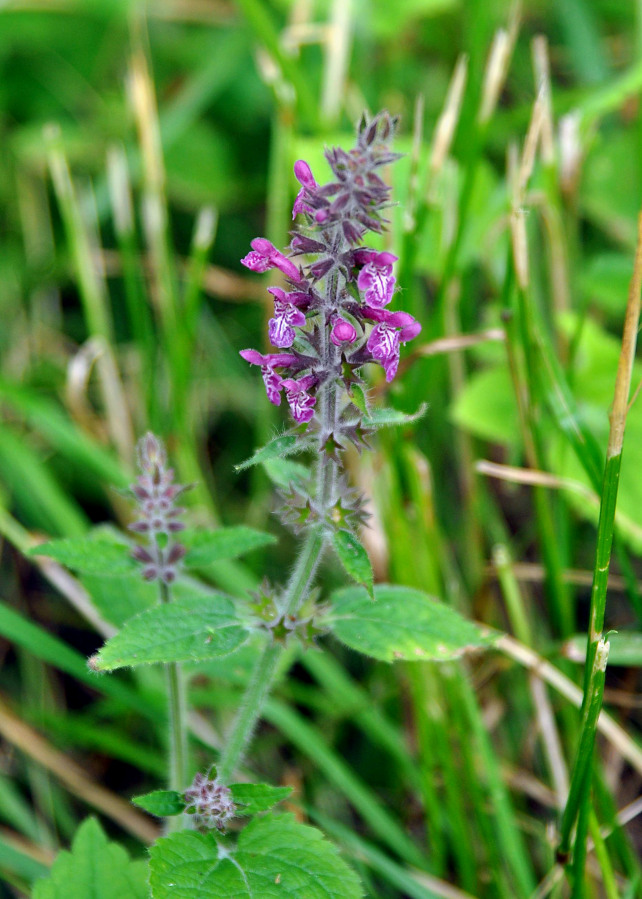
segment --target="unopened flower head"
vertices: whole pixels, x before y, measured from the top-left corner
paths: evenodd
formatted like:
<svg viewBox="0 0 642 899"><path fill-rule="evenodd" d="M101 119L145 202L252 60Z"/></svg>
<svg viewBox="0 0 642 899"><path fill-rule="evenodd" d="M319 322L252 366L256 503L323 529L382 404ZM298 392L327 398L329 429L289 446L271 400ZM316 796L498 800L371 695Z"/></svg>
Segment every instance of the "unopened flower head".
<svg viewBox="0 0 642 899"><path fill-rule="evenodd" d="M137 503L139 517L129 526L132 531L148 537L148 544L135 546L132 556L143 565L142 573L145 580L159 580L170 584L176 577L178 563L185 554L185 547L172 540L172 535L184 529L185 525L177 519L185 510L175 504L178 497L188 488L174 483L174 471L167 467L167 455L162 443L153 433L149 432L137 443L137 458L140 474L134 484L130 485L130 490Z"/></svg>
<svg viewBox="0 0 642 899"><path fill-rule="evenodd" d="M185 809L188 814L193 814L196 827L206 829L217 829L225 832L228 823L235 815L236 807L233 801L231 790L217 779L198 772L189 788L184 792Z"/></svg>
<svg viewBox="0 0 642 899"><path fill-rule="evenodd" d="M293 172L300 185L292 213L305 219L283 254L264 238L253 239L252 250L241 262L254 272L278 269L285 276L287 288L271 287L275 312L268 325L268 337L273 347L287 352L263 354L251 349L240 353L251 364L260 365L269 401L279 406L284 395L296 423L322 428L317 394L325 385L334 384L338 392L360 380L359 371L368 362L382 365L387 382L393 379L397 371L401 345L419 334L420 326L408 313L392 312L387 308L394 299L396 280L392 270L397 256L361 245L368 232L382 232L386 223L383 212L390 204L390 188L380 176L380 169L399 158L389 149L397 121L385 112L359 126L355 148L349 151L334 147L325 153L334 177L331 183L319 186L307 161L296 161ZM307 264L297 265L292 258L308 256Z"/></svg>

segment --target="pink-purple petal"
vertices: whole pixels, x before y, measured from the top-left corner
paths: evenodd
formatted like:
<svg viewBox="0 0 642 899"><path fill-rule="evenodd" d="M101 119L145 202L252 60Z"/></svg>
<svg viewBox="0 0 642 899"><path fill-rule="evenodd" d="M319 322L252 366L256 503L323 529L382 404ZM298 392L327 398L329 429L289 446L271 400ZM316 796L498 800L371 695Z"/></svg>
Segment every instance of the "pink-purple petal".
<svg viewBox="0 0 642 899"><path fill-rule="evenodd" d="M294 165L294 172L295 176L301 185L310 189L314 189L318 186L314 178L309 164L303 160L297 160Z"/></svg>
<svg viewBox="0 0 642 899"><path fill-rule="evenodd" d="M272 267L270 260L261 254L255 251L252 251L240 260L242 265L243 265L252 271L259 272L264 272Z"/></svg>

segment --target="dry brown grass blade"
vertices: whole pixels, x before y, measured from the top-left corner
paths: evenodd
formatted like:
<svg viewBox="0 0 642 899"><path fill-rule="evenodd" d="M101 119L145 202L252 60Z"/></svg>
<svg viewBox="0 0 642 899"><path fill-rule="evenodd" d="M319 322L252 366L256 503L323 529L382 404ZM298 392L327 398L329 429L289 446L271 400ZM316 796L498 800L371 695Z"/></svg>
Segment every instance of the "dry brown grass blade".
<svg viewBox="0 0 642 899"><path fill-rule="evenodd" d="M85 773L79 765L62 752L53 747L46 739L12 712L6 703L0 697L0 734L10 743L53 774L73 794L118 824L125 830L145 843L152 843L160 834L160 830L152 821L125 801L97 783Z"/></svg>

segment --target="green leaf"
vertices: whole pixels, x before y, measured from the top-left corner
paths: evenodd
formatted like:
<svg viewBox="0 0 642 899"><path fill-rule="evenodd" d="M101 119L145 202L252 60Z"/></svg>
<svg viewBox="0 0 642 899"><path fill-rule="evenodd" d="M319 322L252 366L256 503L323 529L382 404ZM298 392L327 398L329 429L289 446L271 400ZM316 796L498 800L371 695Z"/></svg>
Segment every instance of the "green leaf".
<svg viewBox="0 0 642 899"><path fill-rule="evenodd" d="M133 616L158 603L158 587L156 583L143 580L141 570L134 570L127 574L104 576L100 574L80 574L79 579L90 595L93 605L103 618L119 629ZM178 588L178 583L174 587L175 596Z"/></svg>
<svg viewBox="0 0 642 899"><path fill-rule="evenodd" d="M331 629L337 638L354 650L383 661L404 660L429 660L444 661L456 658L473 648L488 645L493 638L475 624L465 619L454 610L421 591L405 587L385 585L377 585L374 590L376 602L372 602L361 588L351 587L336 592L331 596L332 607L322 622Z"/></svg>
<svg viewBox="0 0 642 899"><path fill-rule="evenodd" d="M130 619L119 633L109 640L93 660L93 666L96 670L105 671L121 667L160 662L180 662L202 660L231 653L245 642L250 634L235 614L233 600L221 594L213 594L209 597L196 593L182 596L170 603L154 607Z"/></svg>
<svg viewBox="0 0 642 899"><path fill-rule="evenodd" d="M56 560L74 571L106 577L117 576L130 573L137 570L136 563L130 554L130 545L120 535L112 534L101 528L84 536L57 540L36 546L29 551L29 555L43 555Z"/></svg>
<svg viewBox="0 0 642 899"><path fill-rule="evenodd" d="M266 811L285 799L293 792L291 787L277 787L267 784L245 783L238 783L229 785L235 805L237 805L236 816L242 816L253 815L259 812Z"/></svg>
<svg viewBox="0 0 642 899"><path fill-rule="evenodd" d="M188 549L183 561L185 568L200 568L223 559L232 559L250 551L276 542L276 538L272 535L244 526L240 526L212 530L184 531L178 537L179 541Z"/></svg>
<svg viewBox="0 0 642 899"><path fill-rule="evenodd" d="M219 852L219 844L213 835L182 831L159 840L150 850L151 886L154 899L277 899L359 899L363 894L356 875L340 857L336 848L324 838L319 830L297 822L293 815L268 815L254 820L240 833L236 849Z"/></svg>
<svg viewBox="0 0 642 899"><path fill-rule="evenodd" d="M148 899L147 866L143 861L131 861L126 851L117 843L109 842L98 822L92 817L82 823L75 834L71 852L65 851L60 852L47 879L36 882L32 899L74 899L82 897L97 899Z"/></svg>
<svg viewBox="0 0 642 899"><path fill-rule="evenodd" d="M264 468L269 478L276 486L286 490L292 484L304 484L310 477L310 472L309 468L302 464L289 459L276 458L265 462Z"/></svg>
<svg viewBox="0 0 642 899"><path fill-rule="evenodd" d="M185 801L183 795L179 792L171 790L159 790L131 798L133 803L150 813L158 817L163 817L177 815L185 811Z"/></svg>
<svg viewBox="0 0 642 899"><path fill-rule="evenodd" d="M456 424L476 436L490 441L512 445L519 441L519 422L513 387L508 369L504 366L485 369L472 375L456 399L451 411L451 417Z"/></svg>
<svg viewBox="0 0 642 899"><path fill-rule="evenodd" d="M235 471L241 471L261 463L264 463L270 460L300 453L312 447L312 442L296 434L286 434L273 439L264 446L256 451L249 459L235 466Z"/></svg>
<svg viewBox="0 0 642 899"><path fill-rule="evenodd" d="M366 588L371 598L374 599L373 584L373 574L371 564L366 551L355 535L344 529L333 530L332 539L334 548L346 572L352 579Z"/></svg>
<svg viewBox="0 0 642 899"><path fill-rule="evenodd" d="M364 418L362 423L365 428L371 428L376 429L384 427L401 425L410 423L416 421L424 415L427 409L427 404L422 404L415 414L407 414L391 408L387 408L374 410Z"/></svg>

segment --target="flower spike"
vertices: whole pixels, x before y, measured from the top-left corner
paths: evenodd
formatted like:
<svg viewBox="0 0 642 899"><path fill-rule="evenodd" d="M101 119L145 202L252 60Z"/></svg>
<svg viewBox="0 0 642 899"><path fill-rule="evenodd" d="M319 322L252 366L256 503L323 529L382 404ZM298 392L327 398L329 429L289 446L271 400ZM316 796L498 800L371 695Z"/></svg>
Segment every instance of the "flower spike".
<svg viewBox="0 0 642 899"><path fill-rule="evenodd" d="M252 250L241 262L256 273L278 268L290 281L290 293L280 287L268 288L274 299L274 314L268 322L268 337L274 347L288 352L263 354L255 350L242 350L243 359L261 368L269 401L280 406L284 391L294 422L328 432L339 445L355 438L354 422L347 428L338 420L331 424L326 420L328 404L316 402L320 391L331 390L348 404L351 385L360 382L360 370L367 362L382 365L388 383L397 373L401 345L419 334L421 326L409 313L390 311L397 281L393 272L397 256L360 245L366 231L382 232L386 221L383 214L390 203L390 188L379 175L379 169L399 157L389 149L397 121L384 112L369 121L358 131L356 146L349 151L334 147L325 153L334 177L328 184L319 186L306 160L297 160L293 172L300 186L294 205L293 216L303 212L306 223L293 235L288 251L282 253L266 238L255 238L251 243ZM308 257L308 264L298 269L292 257ZM333 401L334 414L338 415L342 406Z"/></svg>

